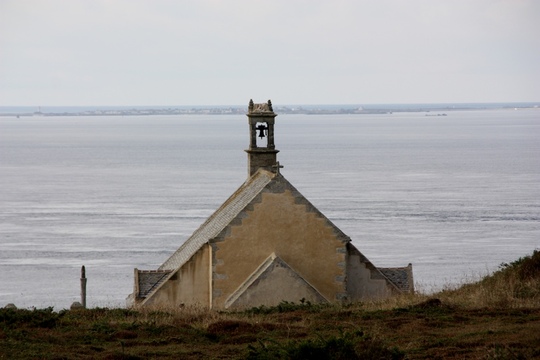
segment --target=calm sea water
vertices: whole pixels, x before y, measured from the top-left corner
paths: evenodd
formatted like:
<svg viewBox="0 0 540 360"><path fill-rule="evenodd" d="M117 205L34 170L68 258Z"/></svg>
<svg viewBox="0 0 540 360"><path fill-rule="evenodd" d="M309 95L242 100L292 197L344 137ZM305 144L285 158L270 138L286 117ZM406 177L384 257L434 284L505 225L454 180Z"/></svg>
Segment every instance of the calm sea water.
<svg viewBox="0 0 540 360"><path fill-rule="evenodd" d="M247 177L247 120L244 116L193 116L99 117L54 117L0 118L0 307L11 302L20 307L45 307L66 308L79 298L80 266L86 265L89 306L121 306L133 287L133 268L156 269ZM540 109L455 111L444 117L428 116L424 113L398 113L383 115L344 115L332 116L282 115L277 117L276 140L279 161L286 167L281 171L305 196L350 237L358 248L378 266L402 266L413 262L416 288L429 292L451 285L473 280L540 247Z"/></svg>

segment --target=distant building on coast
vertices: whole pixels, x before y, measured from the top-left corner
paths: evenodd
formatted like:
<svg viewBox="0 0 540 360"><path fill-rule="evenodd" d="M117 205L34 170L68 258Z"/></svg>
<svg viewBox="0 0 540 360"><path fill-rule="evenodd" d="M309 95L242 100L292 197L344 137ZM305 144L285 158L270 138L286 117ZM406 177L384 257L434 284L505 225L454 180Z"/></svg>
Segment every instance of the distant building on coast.
<svg viewBox="0 0 540 360"><path fill-rule="evenodd" d="M173 307L197 305L218 309L229 309L276 305L283 301L298 302L302 300L318 303L345 302L387 297L414 291L411 265L399 268L377 268L352 244L351 240L300 193L281 173L275 146L275 115L271 102L256 104L250 101L247 115L249 124L248 177L245 183L193 233L191 237L156 270L135 270L134 292L128 297L128 306L156 306Z"/></svg>

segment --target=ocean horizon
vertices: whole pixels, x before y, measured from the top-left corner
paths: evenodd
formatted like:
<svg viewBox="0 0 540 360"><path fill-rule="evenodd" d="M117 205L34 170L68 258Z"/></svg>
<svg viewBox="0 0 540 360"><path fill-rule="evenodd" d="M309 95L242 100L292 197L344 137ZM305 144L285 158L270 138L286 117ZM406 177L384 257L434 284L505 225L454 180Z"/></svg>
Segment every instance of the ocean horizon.
<svg viewBox="0 0 540 360"><path fill-rule="evenodd" d="M364 108L370 110L375 109L379 109L398 112L405 111L456 110L479 110L494 109L517 108L536 108L540 107L540 101L535 102L473 102L469 103L465 102L451 103L387 103L365 104L360 103L356 104L277 104L275 108L288 109L295 108L332 110L343 109L351 109ZM59 105L12 106L6 105L0 106L0 116L21 114L31 115L35 113L40 113L46 115L49 113L56 114L71 114L89 111L118 111L135 109L136 110L142 110L179 109L183 110L198 109L226 109L230 108L241 109L247 109L247 104L181 105L155 105L77 105L73 106Z"/></svg>

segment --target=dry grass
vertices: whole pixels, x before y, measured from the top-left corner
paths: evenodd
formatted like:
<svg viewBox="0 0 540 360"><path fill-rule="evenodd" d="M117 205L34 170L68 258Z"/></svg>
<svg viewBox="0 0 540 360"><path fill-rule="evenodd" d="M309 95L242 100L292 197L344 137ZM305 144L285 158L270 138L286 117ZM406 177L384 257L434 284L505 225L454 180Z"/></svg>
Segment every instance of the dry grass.
<svg viewBox="0 0 540 360"><path fill-rule="evenodd" d="M499 307L506 308L536 308L540 307L540 251L534 251L532 255L527 257L521 258L509 264L502 264L499 270L493 274L482 279L475 283L467 284L455 289L447 289L436 295L445 302L469 308Z"/></svg>
<svg viewBox="0 0 540 360"><path fill-rule="evenodd" d="M51 309L35 310L16 310L0 309L0 359L230 359L403 359L519 359L540 358L540 252L535 251L533 255L502 266L498 272L477 282L454 289L448 289L429 297L422 294L406 295L382 301L364 302L345 305L323 305L283 303L273 308L255 308L240 312L218 312L196 307L177 309L95 309L55 312Z"/></svg>

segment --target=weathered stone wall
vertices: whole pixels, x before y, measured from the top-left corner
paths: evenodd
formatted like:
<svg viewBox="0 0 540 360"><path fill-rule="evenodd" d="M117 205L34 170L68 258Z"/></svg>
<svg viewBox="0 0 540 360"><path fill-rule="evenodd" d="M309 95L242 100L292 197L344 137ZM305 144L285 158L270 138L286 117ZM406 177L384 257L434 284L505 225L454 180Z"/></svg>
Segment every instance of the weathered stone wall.
<svg viewBox="0 0 540 360"><path fill-rule="evenodd" d="M347 289L350 301L372 299L389 297L392 293L392 289L388 282L367 259L365 259L357 249L352 246L348 246L347 275Z"/></svg>
<svg viewBox="0 0 540 360"><path fill-rule="evenodd" d="M211 307L211 300L210 296L211 292L210 286L211 262L212 252L210 245L203 245L199 251L187 262L160 288L156 294L145 303L145 305L170 307L176 307L184 305L195 305Z"/></svg>
<svg viewBox="0 0 540 360"><path fill-rule="evenodd" d="M324 303L328 301L319 293L298 274L291 269L289 265L283 262L283 260L272 254L263 265L260 270L256 272L248 282L243 284L241 288L226 302L226 308L232 308L239 309L252 307L256 305L275 306L284 301L293 302L297 302L301 299L313 303Z"/></svg>
<svg viewBox="0 0 540 360"><path fill-rule="evenodd" d="M276 163L278 150L257 149L253 150L245 150L248 154L248 177L254 175L259 169L263 169L271 172L273 171L273 167Z"/></svg>
<svg viewBox="0 0 540 360"><path fill-rule="evenodd" d="M213 305L217 308L223 308L228 297L273 253L282 259L329 301L341 300L345 293L345 265L346 251L345 244L330 222L293 194L290 189L282 189L281 191L263 192L258 202L253 203L252 208L242 213L242 221L230 227L228 235L214 243ZM277 287L276 292L283 292L288 290Z"/></svg>

